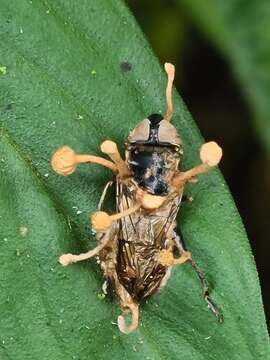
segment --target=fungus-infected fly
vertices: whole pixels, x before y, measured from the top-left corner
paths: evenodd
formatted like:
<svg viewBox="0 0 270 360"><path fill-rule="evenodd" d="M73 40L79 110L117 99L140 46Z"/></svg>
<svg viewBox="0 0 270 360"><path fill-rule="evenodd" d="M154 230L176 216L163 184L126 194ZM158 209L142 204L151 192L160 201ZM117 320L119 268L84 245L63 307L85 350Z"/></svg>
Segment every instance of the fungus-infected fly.
<svg viewBox="0 0 270 360"><path fill-rule="evenodd" d="M65 146L57 150L52 159L52 167L58 174L66 176L74 172L78 163L94 163L102 165L112 170L116 178L116 213L111 215L100 210L110 184L105 187L97 211L91 217L92 229L96 232L97 246L89 252L77 255L65 254L58 259L63 266L93 257L98 257L102 269L107 280L113 287L118 297L123 314L118 317L118 325L121 332L129 333L137 329L139 318L139 304L162 288L166 283L170 275L172 267L188 262L196 272L201 283L203 292L203 297L207 304L218 320L222 322L222 316L219 310L210 297L207 282L203 273L198 267L184 244L182 236L178 233L175 219L182 199L185 184L194 180L197 175L206 172L218 164L222 156L222 149L214 142L209 142L202 145L200 152L201 164L185 172L178 169L182 154L182 142L175 128L170 122L173 113L172 90L175 69L172 64L166 63L165 68L168 78L166 93L167 109L164 117L159 114L153 114L139 123L129 135L126 144L125 161L121 158L116 145L113 141L107 140L101 144L101 151L110 157L112 161L92 155L76 155L72 149ZM131 323L127 324L124 317L126 313L131 313Z"/></svg>

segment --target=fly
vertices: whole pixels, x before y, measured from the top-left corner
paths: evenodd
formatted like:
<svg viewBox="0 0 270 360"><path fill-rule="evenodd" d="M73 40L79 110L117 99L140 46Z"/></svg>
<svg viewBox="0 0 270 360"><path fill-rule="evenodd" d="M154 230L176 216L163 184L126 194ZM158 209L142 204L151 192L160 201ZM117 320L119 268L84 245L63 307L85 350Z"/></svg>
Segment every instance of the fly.
<svg viewBox="0 0 270 360"><path fill-rule="evenodd" d="M64 266L93 257L98 256L100 265L108 284L113 287L118 297L122 314L118 318L118 326L121 332L128 334L132 332L137 328L139 321L139 304L165 286L171 272L172 267L188 262L197 274L202 286L204 300L219 321L223 321L221 313L209 295L208 284L204 274L199 268L186 247L182 236L177 229L176 218L183 197L184 187L186 183L194 181L196 176L208 171L218 164L222 156L222 149L214 142L209 142L202 145L200 152L201 164L185 172L179 170L179 165L183 154L182 141L174 126L170 123L173 113L172 90L175 71L173 64L165 63L165 70L167 74L166 100L167 108L165 115L152 114L137 125L130 133L125 145L125 161L121 156L115 142L107 140L101 144L101 151L108 156L110 160L92 155L79 155L67 146L62 147L55 152L51 162L53 169L59 174L65 176L72 174L79 163L95 163L111 169L116 178L116 213L111 215L101 210L104 199L111 182L107 184L102 194L97 211L91 217L92 228L96 234L97 245L93 250L79 255L67 254L60 256L59 261ZM131 313L131 323L127 324L125 317L127 313Z"/></svg>

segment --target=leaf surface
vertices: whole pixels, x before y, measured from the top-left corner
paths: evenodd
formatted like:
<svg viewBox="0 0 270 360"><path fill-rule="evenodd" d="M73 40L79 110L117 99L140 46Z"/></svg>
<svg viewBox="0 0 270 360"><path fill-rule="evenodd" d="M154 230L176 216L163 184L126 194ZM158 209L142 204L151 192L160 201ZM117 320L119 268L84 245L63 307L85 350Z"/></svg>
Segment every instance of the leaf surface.
<svg viewBox="0 0 270 360"><path fill-rule="evenodd" d="M106 182L112 179L110 172L95 165L79 167L73 175L64 178L56 175L50 167L51 154L61 145L67 144L79 153L100 154L99 145L105 138L115 140L121 149L130 130L141 120L151 113L165 110L164 92L166 77L131 15L121 1L109 0L89 1L1 1L0 24L1 37L0 52L1 67L7 68L0 77L0 120L1 126L0 149L0 224L1 263L0 282L1 336L0 359L120 359L242 359L269 359L268 340L257 275L247 238L238 214L222 177L217 170L201 178L198 184L189 186L187 192L195 198L194 203L182 207L179 218L186 241L200 267L204 269L211 284L212 294L224 313L225 322L220 326L205 306L197 278L187 264L175 269L166 288L141 307L141 321L138 330L129 336L120 334L115 322L120 312L116 301L103 300L100 295L103 277L94 260L64 268L57 263L58 255L67 252L79 253L95 246L95 241L89 228L89 214L96 209L100 194ZM175 114L173 120L183 139L185 151L183 168L188 168L198 163L199 148L202 140L196 127L179 96L174 92ZM113 196L109 204L113 208ZM121 65L128 62L131 66Z"/></svg>

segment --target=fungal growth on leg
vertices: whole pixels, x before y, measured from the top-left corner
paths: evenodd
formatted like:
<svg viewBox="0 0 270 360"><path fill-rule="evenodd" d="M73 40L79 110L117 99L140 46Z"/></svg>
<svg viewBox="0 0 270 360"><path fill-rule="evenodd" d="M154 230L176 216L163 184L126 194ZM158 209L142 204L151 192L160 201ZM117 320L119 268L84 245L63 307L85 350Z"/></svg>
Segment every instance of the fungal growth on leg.
<svg viewBox="0 0 270 360"><path fill-rule="evenodd" d="M222 155L222 150L216 142L211 141L211 142L206 143L201 146L200 155L201 161L203 163L187 171L183 172L175 171L175 176L172 178L171 185L178 189L182 189L187 182L192 181L197 175L205 173L212 169L214 167L218 165L221 159Z"/></svg>
<svg viewBox="0 0 270 360"><path fill-rule="evenodd" d="M120 306L122 310L122 315L118 316L118 326L120 331L126 334L128 334L134 331L135 331L138 326L139 318L139 307L137 303L133 300L129 293L125 288L124 286L120 284L120 283L117 277L115 284L120 301ZM130 324L127 324L126 320L126 316L131 313L131 320Z"/></svg>
<svg viewBox="0 0 270 360"><path fill-rule="evenodd" d="M112 159L116 166L120 177L122 178L129 177L130 175L130 171L125 161L122 159L117 147L117 144L114 142L109 140L105 140L101 145L101 151L106 154Z"/></svg>
<svg viewBox="0 0 270 360"><path fill-rule="evenodd" d="M67 146L63 146L56 151L53 156L51 160L51 164L54 171L59 175L66 176L70 175L75 172L78 164L87 163L93 163L101 165L110 169L116 173L118 168L112 162L97 156L91 155L84 155L76 154L72 149Z"/></svg>
<svg viewBox="0 0 270 360"><path fill-rule="evenodd" d="M110 161L97 156L91 155L86 155L76 154L70 147L64 146L58 149L54 154L51 160L51 164L54 171L60 175L65 176L70 175L75 172L78 164L87 163L94 164L98 164L110 169L116 174L120 172L123 173L124 167L121 162L117 156L117 147L115 143L114 151L116 147L116 156L112 158L116 159L116 164ZM107 245L110 240L110 236L104 236L103 240L97 246L97 247L85 253L77 255L73 254L64 254L59 258L59 262L64 266L80 261L85 260L98 255L101 250ZM112 221L118 219L113 216L110 217L108 214L101 212L96 212L96 218L93 214L93 218L96 219L95 223L99 231L104 230L108 230L111 225ZM98 226L99 225L102 229L99 229Z"/></svg>
<svg viewBox="0 0 270 360"><path fill-rule="evenodd" d="M184 251L182 252L180 257L179 258L175 258L173 254L172 250L170 250L164 249L160 251L159 256L159 261L162 265L167 266L173 266L180 265L191 259L191 253L187 251Z"/></svg>
<svg viewBox="0 0 270 360"><path fill-rule="evenodd" d="M70 264L85 260L86 260L93 257L98 255L101 250L110 242L111 239L108 235L100 244L93 249L85 253L79 254L78 255L69 253L68 254L64 254L59 257L59 263L64 266L70 265Z"/></svg>
<svg viewBox="0 0 270 360"><path fill-rule="evenodd" d="M126 216L128 216L135 212L141 207L141 203L139 203L122 212L111 215L105 212L101 211L96 212L91 216L92 228L97 232L104 232L109 229L112 225L113 222L118 220Z"/></svg>

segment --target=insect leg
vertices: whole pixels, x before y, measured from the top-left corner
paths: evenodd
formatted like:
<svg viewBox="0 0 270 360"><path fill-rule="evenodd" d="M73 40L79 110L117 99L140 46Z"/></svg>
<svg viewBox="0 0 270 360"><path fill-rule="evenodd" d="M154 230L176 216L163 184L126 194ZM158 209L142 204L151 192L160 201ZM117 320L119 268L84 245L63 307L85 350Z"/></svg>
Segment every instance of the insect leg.
<svg viewBox="0 0 270 360"><path fill-rule="evenodd" d="M65 176L72 174L76 169L77 165L81 163L94 163L102 165L105 167L110 168L113 172L117 173L117 168L113 162L107 160L97 156L89 155L79 155L75 153L72 149L66 146L63 146L56 151L53 156L51 160L51 164L54 171L60 175Z"/></svg>
<svg viewBox="0 0 270 360"><path fill-rule="evenodd" d="M191 258L187 260L195 271L200 281L202 289L203 297L208 307L217 318L218 322L223 322L223 317L219 309L212 299L211 298L209 292L209 286L205 275L203 271L199 268L197 264L191 256ZM178 225L177 230L175 230L175 242L178 249L180 253L181 253L188 250L187 249L183 236L179 227Z"/></svg>
<svg viewBox="0 0 270 360"><path fill-rule="evenodd" d="M97 209L99 210L97 211L100 211L104 202L108 189L108 188L112 186L113 182L114 181L109 181L104 188L104 189L101 196Z"/></svg>

